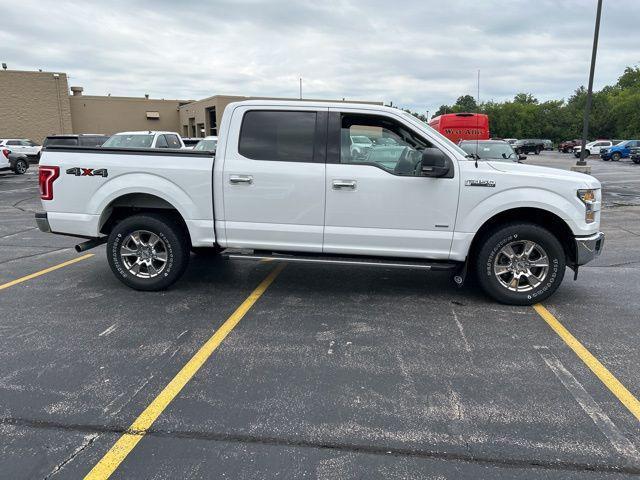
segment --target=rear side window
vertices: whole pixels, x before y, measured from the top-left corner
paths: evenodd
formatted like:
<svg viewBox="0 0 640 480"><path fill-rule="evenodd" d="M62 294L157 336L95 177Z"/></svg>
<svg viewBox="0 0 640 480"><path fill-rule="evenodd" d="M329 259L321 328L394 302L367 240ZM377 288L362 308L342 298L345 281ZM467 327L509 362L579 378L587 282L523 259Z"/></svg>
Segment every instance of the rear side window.
<svg viewBox="0 0 640 480"><path fill-rule="evenodd" d="M296 162L313 162L314 154L314 143L316 123L316 112L282 111L248 111L244 116L240 133L239 148L239 153L245 157L257 160L285 161Z"/></svg>
<svg viewBox="0 0 640 480"><path fill-rule="evenodd" d="M167 134L163 136L165 137L168 148L176 149L180 149L183 147L182 146L179 139L178 139L177 135L176 135Z"/></svg>

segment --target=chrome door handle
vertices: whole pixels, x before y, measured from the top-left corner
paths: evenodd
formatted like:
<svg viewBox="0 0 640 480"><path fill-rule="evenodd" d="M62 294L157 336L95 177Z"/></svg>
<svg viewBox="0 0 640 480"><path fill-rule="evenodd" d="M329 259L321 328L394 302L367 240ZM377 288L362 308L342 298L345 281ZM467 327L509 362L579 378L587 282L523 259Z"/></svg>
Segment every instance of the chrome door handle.
<svg viewBox="0 0 640 480"><path fill-rule="evenodd" d="M229 182L232 184L252 184L253 182L253 177L250 175L231 175L229 178Z"/></svg>
<svg viewBox="0 0 640 480"><path fill-rule="evenodd" d="M334 180L332 183L332 187L334 190L347 189L355 190L356 188L357 182L354 180Z"/></svg>

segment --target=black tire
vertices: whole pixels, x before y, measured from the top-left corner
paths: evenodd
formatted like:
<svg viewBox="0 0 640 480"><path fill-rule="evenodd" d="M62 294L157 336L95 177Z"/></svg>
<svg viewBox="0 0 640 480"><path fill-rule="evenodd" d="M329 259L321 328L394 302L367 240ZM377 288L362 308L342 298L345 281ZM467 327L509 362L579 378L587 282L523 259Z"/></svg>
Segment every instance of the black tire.
<svg viewBox="0 0 640 480"><path fill-rule="evenodd" d="M633 158L632 161L636 164L640 164L640 158Z"/></svg>
<svg viewBox="0 0 640 480"><path fill-rule="evenodd" d="M512 223L501 227L490 233L483 239L477 255L475 266L477 278L485 293L501 303L515 305L531 305L542 301L552 295L562 282L565 273L566 261L562 246L556 237L548 230L535 224L525 223ZM516 290L511 290L501 282L515 281L515 275L509 272L503 273L500 280L496 274L495 269L504 266L500 264L504 254L502 249L512 245L512 251L518 255L519 242L534 242L537 248L534 253L542 252L546 253L548 266L546 272L540 283L533 288L531 282L518 280ZM540 275L543 268L535 267L528 267L529 272L533 271ZM519 288L530 288L529 290L517 291ZM541 256L531 261L542 260Z"/></svg>
<svg viewBox="0 0 640 480"><path fill-rule="evenodd" d="M590 156L591 154L591 153L587 148L585 151L585 158Z"/></svg>
<svg viewBox="0 0 640 480"><path fill-rule="evenodd" d="M619 161L621 158L621 154L618 152L614 152L611 156L611 160L614 161Z"/></svg>
<svg viewBox="0 0 640 480"><path fill-rule="evenodd" d="M542 150L538 147L536 147L534 153L536 154L534 155L539 155L541 151Z"/></svg>
<svg viewBox="0 0 640 480"><path fill-rule="evenodd" d="M21 158L16 160L14 165L13 170L15 174L20 175L25 174L29 166L27 161Z"/></svg>
<svg viewBox="0 0 640 480"><path fill-rule="evenodd" d="M600 158L604 161L610 161L610 158L606 157L602 157Z"/></svg>
<svg viewBox="0 0 640 480"><path fill-rule="evenodd" d="M107 257L111 268L116 277L126 285L136 290L155 291L166 289L173 284L182 276L188 265L189 259L190 244L187 233L181 225L169 217L153 213L146 213L129 217L115 225L109 236L107 244ZM142 246L147 248L152 241L150 237L145 242L144 235L151 233L157 235L160 245L159 249L165 259L162 269L155 276L144 278L145 273L142 265L138 267L139 276L127 268L126 261L121 254L121 250L131 244L130 235L137 231L146 232L137 238L142 239ZM160 260L154 260L151 262L157 262L153 268L158 269ZM151 275L152 271L146 266L146 275Z"/></svg>

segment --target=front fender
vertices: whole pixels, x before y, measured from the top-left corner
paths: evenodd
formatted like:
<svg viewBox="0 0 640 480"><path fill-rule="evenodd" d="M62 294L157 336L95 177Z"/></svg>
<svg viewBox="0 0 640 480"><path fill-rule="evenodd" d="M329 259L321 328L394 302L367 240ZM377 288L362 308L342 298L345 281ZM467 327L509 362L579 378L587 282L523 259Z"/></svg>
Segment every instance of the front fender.
<svg viewBox="0 0 640 480"><path fill-rule="evenodd" d="M464 211L459 212L460 222L456 224L455 232L468 233L476 233L486 221L498 214L508 210L519 208L536 208L550 212L564 220L575 235L587 235L593 233L591 228L584 223L584 210L576 196L574 204L568 199L550 190L527 187L518 187L498 192L475 203L469 204L466 209L463 201L461 206Z"/></svg>

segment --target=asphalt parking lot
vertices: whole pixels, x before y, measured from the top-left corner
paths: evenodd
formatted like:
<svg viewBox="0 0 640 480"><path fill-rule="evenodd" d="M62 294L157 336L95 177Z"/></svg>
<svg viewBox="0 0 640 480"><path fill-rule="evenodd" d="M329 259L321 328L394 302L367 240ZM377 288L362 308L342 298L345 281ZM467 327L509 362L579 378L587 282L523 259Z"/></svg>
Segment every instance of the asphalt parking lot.
<svg viewBox="0 0 640 480"><path fill-rule="evenodd" d="M509 307L493 303L472 285L456 289L444 273L292 264L280 269L272 263L235 262L194 257L185 278L170 291L146 294L128 289L112 277L102 246L83 256L72 249L77 240L38 232L32 214L40 209L35 167L26 176L0 175L0 478L82 478L97 465L114 478L307 478L330 479L373 478L630 478L640 475L640 349L640 164L603 162L595 158L589 162L604 186L603 230L607 236L603 255L581 270L577 283L568 273L558 292L544 305L552 319L531 307ZM525 162L564 168L575 162L573 156L548 151ZM591 355L577 355L572 337Z"/></svg>

